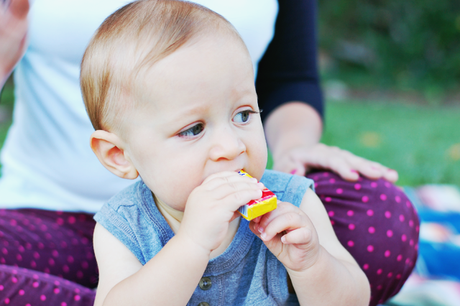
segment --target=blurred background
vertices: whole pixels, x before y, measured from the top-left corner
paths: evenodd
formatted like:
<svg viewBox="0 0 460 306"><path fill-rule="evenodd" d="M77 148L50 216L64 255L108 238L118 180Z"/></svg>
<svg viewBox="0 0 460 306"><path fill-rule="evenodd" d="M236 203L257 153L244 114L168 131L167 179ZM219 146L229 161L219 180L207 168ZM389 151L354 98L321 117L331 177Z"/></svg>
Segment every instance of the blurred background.
<svg viewBox="0 0 460 306"><path fill-rule="evenodd" d="M356 154L398 170L400 177L398 185L403 187L417 209L421 220L419 250L419 256L415 270L398 295L385 305L424 306L460 306L460 213L460 1L456 0L376 0L372 1L354 0L319 1L319 59L323 86L327 100L325 131L322 142L349 150Z"/></svg>
<svg viewBox="0 0 460 306"><path fill-rule="evenodd" d="M323 142L350 150L356 154L382 163L400 172L399 185L414 186L431 183L460 185L460 130L457 123L460 118L460 0L375 0L371 1L357 0L318 0L318 20L319 60L323 87L327 100L325 131ZM11 80L5 88L0 102L0 144L11 121L11 111L14 103L13 86Z"/></svg>
<svg viewBox="0 0 460 306"><path fill-rule="evenodd" d="M460 185L460 0L409 0L405 1L391 0L364 1L360 0L319 1L319 29L320 63L323 85L328 102L324 142L348 149L356 154L382 163L399 171L400 175L399 184L413 186L432 183Z"/></svg>
<svg viewBox="0 0 460 306"><path fill-rule="evenodd" d="M404 188L418 209L422 220L420 250L420 256L415 273L406 284L401 293L386 305L432 305L441 306L460 305L460 266L457 260L460 256L460 18L460 0L372 0L325 0L318 3L319 17L319 60L322 82L326 98L326 110L325 131L322 141L327 144L338 146L360 156L377 161L398 171L400 176L398 185ZM14 103L14 85L10 77L3 91L0 104L0 149L12 120L12 111Z"/></svg>

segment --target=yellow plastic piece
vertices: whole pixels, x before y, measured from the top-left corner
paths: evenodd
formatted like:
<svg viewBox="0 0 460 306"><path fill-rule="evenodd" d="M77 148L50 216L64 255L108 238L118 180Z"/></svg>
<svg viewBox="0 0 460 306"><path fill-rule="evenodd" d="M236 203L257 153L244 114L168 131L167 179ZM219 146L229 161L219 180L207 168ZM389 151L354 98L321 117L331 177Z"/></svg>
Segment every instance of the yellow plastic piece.
<svg viewBox="0 0 460 306"><path fill-rule="evenodd" d="M249 221L271 211L277 208L277 197L269 190L266 188L262 191L263 195L261 199L251 201L247 204L240 207L238 211L245 219ZM238 173L243 176L253 177L241 169Z"/></svg>
<svg viewBox="0 0 460 306"><path fill-rule="evenodd" d="M240 213L245 219L249 221L273 210L277 208L277 198L278 197L275 196L271 197L271 198L260 203L251 205L247 207L247 215L244 215L241 211Z"/></svg>

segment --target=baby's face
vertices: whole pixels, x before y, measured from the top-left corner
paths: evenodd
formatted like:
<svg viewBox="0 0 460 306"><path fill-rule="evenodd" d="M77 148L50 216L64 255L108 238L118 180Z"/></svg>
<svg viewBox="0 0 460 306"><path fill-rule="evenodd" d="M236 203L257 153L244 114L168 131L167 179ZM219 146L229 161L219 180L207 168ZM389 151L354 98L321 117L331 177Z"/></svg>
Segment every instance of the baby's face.
<svg viewBox="0 0 460 306"><path fill-rule="evenodd" d="M236 171L243 169L254 177L260 180L266 166L267 156L266 144L257 103L251 59L240 41L227 37L209 37L201 38L195 43L186 45L154 65L147 75L142 96L144 108L129 112L127 121L130 126L125 140L129 157L144 181L157 197L172 208L183 211L188 197L192 190L201 184L205 178L212 174L223 171Z"/></svg>

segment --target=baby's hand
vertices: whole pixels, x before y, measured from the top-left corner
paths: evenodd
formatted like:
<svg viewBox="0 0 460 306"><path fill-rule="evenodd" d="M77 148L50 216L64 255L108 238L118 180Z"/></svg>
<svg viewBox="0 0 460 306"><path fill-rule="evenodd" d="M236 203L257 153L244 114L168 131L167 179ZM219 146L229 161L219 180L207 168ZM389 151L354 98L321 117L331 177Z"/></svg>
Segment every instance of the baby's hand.
<svg viewBox="0 0 460 306"><path fill-rule="evenodd" d="M319 256L320 246L316 230L308 216L300 209L290 203L278 201L278 208L275 210L253 220L250 224L250 228L265 244L268 248L288 270L297 271L304 271L314 265Z"/></svg>
<svg viewBox="0 0 460 306"><path fill-rule="evenodd" d="M262 195L263 184L258 183L256 179L240 175L235 172L220 172L210 176L199 186L194 189L188 198L184 212L184 216L177 234L186 236L199 246L210 252L218 248L226 236L230 222L240 215L237 211L239 207L252 200L260 198Z"/></svg>

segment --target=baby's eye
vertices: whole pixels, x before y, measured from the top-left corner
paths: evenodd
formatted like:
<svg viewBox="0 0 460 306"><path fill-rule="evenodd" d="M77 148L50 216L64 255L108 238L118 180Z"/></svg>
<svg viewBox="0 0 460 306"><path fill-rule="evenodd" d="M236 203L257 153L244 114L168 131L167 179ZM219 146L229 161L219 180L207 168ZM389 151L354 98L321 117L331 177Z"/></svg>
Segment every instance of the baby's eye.
<svg viewBox="0 0 460 306"><path fill-rule="evenodd" d="M233 120L238 123L246 123L249 119L250 115L255 112L251 110L244 110L235 115L234 119Z"/></svg>
<svg viewBox="0 0 460 306"><path fill-rule="evenodd" d="M204 125L200 123L198 124L197 124L184 131L178 133L178 136L183 137L193 137L198 135L203 131L204 127Z"/></svg>

